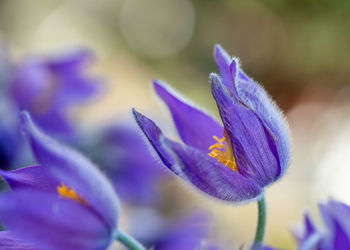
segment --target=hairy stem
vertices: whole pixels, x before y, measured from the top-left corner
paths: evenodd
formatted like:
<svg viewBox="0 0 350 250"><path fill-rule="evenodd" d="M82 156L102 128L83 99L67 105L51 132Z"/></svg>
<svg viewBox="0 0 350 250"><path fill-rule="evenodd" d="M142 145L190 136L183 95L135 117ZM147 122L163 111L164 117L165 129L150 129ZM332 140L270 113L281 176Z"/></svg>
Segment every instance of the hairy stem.
<svg viewBox="0 0 350 250"><path fill-rule="evenodd" d="M259 201L258 199L258 217L257 228L254 241L253 248L254 249L260 249L263 245L264 236L265 232L266 222L266 207L265 196L263 195Z"/></svg>

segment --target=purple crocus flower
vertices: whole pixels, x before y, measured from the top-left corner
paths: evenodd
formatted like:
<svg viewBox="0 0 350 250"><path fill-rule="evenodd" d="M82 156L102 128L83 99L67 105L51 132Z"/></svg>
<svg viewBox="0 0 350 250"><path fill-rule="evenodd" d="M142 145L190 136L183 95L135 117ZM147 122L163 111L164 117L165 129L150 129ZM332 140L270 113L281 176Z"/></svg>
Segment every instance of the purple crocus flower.
<svg viewBox="0 0 350 250"><path fill-rule="evenodd" d="M219 45L215 47L215 57L221 74L221 78L214 74L210 76L212 93L217 104L223 125L206 113L185 101L159 81L154 80L154 87L157 94L168 106L172 115L179 134L184 144L176 142L163 135L161 130L151 120L134 110L133 113L138 124L165 165L174 173L186 181L191 183L199 189L210 195L223 200L237 202L250 200L258 197L262 194L265 187L279 179L284 174L289 162L290 151L287 127L281 112L270 98L263 88L245 74L240 67L238 59L229 57Z"/></svg>
<svg viewBox="0 0 350 250"><path fill-rule="evenodd" d="M29 140L33 152L39 165L11 171L0 170L2 175L14 191L9 192L0 196L0 218L9 231L18 238L34 246L45 249L106 249L117 234L118 216L118 200L112 186L97 168L88 160L77 152L54 141L39 130L32 121L28 113L23 112L21 116L23 129Z"/></svg>
<svg viewBox="0 0 350 250"><path fill-rule="evenodd" d="M294 234L297 240L299 245L299 249L306 250L312 249L325 250L337 250L348 249L350 245L350 207L343 203L331 200L328 203L320 205L320 209L323 221L325 225L325 230L321 230L316 227L308 214L305 214L304 221L305 227L304 232L300 233L295 232Z"/></svg>
<svg viewBox="0 0 350 250"><path fill-rule="evenodd" d="M34 120L44 131L62 136L70 136L74 130L74 126L69 117L70 108L88 100L95 94L100 86L96 84L99 80L88 75L85 71L87 64L92 61L93 56L88 50L78 50L71 53L55 58L44 59L40 58L32 58L21 63L16 70L14 74L11 86L11 90L14 101L18 106L20 110L28 110L31 114Z"/></svg>
<svg viewBox="0 0 350 250"><path fill-rule="evenodd" d="M138 128L133 124L126 123L113 125L105 129L99 138L97 143L93 143L90 147L93 158L98 164L106 172L115 188L118 192L119 197L125 202L130 204L145 205L156 204L160 199L160 190L161 184L168 175L160 166L161 164L152 156L143 139L138 133Z"/></svg>

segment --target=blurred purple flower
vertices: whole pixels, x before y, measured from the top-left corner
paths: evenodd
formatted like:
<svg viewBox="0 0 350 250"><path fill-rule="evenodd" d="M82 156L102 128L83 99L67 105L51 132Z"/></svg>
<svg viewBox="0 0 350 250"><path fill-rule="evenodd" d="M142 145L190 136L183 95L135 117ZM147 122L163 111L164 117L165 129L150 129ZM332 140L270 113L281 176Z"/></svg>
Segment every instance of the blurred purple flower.
<svg viewBox="0 0 350 250"><path fill-rule="evenodd" d="M118 201L112 186L97 168L83 156L75 151L58 143L45 135L34 125L29 115L24 111L21 115L23 129L27 136L34 154L39 165L11 171L0 170L2 175L14 191L3 194L0 198L0 218L8 229L18 238L36 246L46 249L106 249L117 234L118 214Z"/></svg>
<svg viewBox="0 0 350 250"><path fill-rule="evenodd" d="M169 175L160 167L160 163L154 159L134 124L121 124L108 127L99 138L97 143L90 146L94 159L104 170L111 180L121 199L125 202L132 204L154 204L159 202L160 194L160 186L162 181Z"/></svg>
<svg viewBox="0 0 350 250"><path fill-rule="evenodd" d="M208 218L200 214L194 214L181 219L168 226L167 230L164 230L162 235L153 243L155 250L179 250L177 249L190 250L195 249L200 247L207 236L208 232Z"/></svg>
<svg viewBox="0 0 350 250"><path fill-rule="evenodd" d="M328 203L320 205L320 209L323 221L325 225L325 230L323 231L319 230L314 224L308 214L305 214L304 221L305 227L302 233L298 232L294 232L294 235L298 241L299 247L298 249L307 250L311 249L326 250L336 250L349 249L350 243L350 207L343 203L331 200Z"/></svg>
<svg viewBox="0 0 350 250"><path fill-rule="evenodd" d="M70 108L88 100L97 92L100 86L97 84L99 80L88 75L85 71L86 67L93 60L93 56L88 50L77 50L73 52L56 58L47 59L35 58L25 61L19 65L14 74L11 86L12 95L15 103L17 104L20 110L28 110L33 117L33 119L43 130L52 134L57 134L63 136L70 136L74 130L74 126L69 117Z"/></svg>
<svg viewBox="0 0 350 250"><path fill-rule="evenodd" d="M184 144L178 143L165 137L157 126L151 120L134 110L133 113L138 124L166 166L174 173L206 193L220 199L235 202L250 200L258 197L262 194L265 187L279 179L284 173L289 163L290 151L288 131L285 121L280 111L262 87L244 74L239 65L238 58L231 59L221 47L217 46L215 52L215 57L221 73L221 79L213 73L210 78L213 96L217 104L222 121L223 126L210 116L194 106L183 101L172 91L163 84L155 79L154 84L155 90L159 96L168 106L172 115L179 134Z"/></svg>
<svg viewBox="0 0 350 250"><path fill-rule="evenodd" d="M205 213L199 212L194 213L172 220L164 218L153 210L140 210L131 217L133 223L131 225L131 230L137 239L145 245L154 250L186 250L201 249L212 250L216 249L206 241L209 233L210 223L209 217ZM139 224L141 220L143 223Z"/></svg>

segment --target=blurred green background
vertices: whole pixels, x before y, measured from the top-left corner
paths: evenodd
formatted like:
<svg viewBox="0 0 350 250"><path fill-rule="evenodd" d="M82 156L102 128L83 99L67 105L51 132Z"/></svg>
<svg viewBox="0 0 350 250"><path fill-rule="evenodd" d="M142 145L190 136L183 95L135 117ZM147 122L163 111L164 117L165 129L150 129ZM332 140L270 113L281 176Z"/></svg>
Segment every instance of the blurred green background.
<svg viewBox="0 0 350 250"><path fill-rule="evenodd" d="M245 71L264 86L285 112L290 123L294 144L292 163L285 177L267 190L269 213L267 233L267 244L284 249L295 249L295 244L290 232L301 221L304 208L310 208L317 218L316 203L330 197L350 202L348 177L350 173L350 91L349 86L350 72L348 58L350 54L350 2L345 0L231 0L102 0L98 1L86 0L47 1L1 0L0 5L0 47L6 47L13 61L17 62L30 55L55 53L80 46L90 48L97 54L98 62L94 70L106 78L105 95L99 101L79 111L78 116L88 127L123 118L133 106L145 114L156 114L170 123L170 117L163 105L156 101L151 89L152 77L162 79L213 113L217 112L209 89L208 74L217 70L213 57L213 46L218 42L231 54L240 58ZM227 246L239 246L253 237L256 220L256 204L237 206L223 204L198 193L174 179L169 185L175 185L177 192L172 195L178 203L178 207L201 207L214 215L213 237L228 242ZM169 131L173 128L163 121L162 128Z"/></svg>

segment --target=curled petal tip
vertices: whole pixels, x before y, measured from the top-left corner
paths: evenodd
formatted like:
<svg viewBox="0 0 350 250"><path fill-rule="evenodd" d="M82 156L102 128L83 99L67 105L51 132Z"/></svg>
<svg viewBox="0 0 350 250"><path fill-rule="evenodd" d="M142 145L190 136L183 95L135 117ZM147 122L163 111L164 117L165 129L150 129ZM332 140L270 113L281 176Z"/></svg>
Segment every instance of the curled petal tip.
<svg viewBox="0 0 350 250"><path fill-rule="evenodd" d="M220 44L215 44L214 47L215 54L220 53L222 53L224 50Z"/></svg>
<svg viewBox="0 0 350 250"><path fill-rule="evenodd" d="M156 79L152 79L153 87L155 90L156 91L157 91L157 87L158 89L162 84L160 80Z"/></svg>
<svg viewBox="0 0 350 250"><path fill-rule="evenodd" d="M152 83L156 85L156 84L160 84L161 81L159 79L153 78L152 81Z"/></svg>
<svg viewBox="0 0 350 250"><path fill-rule="evenodd" d="M213 73L212 74L211 72L210 77L211 86L213 94L217 92L217 91L219 91L217 90L222 88L222 83L220 78L217 74Z"/></svg>
<svg viewBox="0 0 350 250"><path fill-rule="evenodd" d="M149 123L150 121L153 125L153 122L149 119L137 111L136 110L135 108L132 108L132 112L135 119L137 123L140 127L142 129L144 129L144 124L145 126L144 122Z"/></svg>
<svg viewBox="0 0 350 250"><path fill-rule="evenodd" d="M215 73L211 73L209 77L210 81L212 85L215 84L220 84L221 81L220 80L219 76Z"/></svg>
<svg viewBox="0 0 350 250"><path fill-rule="evenodd" d="M230 56L223 48L220 44L216 44L214 47L214 57L216 58L217 62L219 62L221 61L222 64L224 62L229 63L231 57Z"/></svg>
<svg viewBox="0 0 350 250"><path fill-rule="evenodd" d="M137 112L135 108L132 108L132 112L134 117L135 117L136 120L139 120L142 116L138 111Z"/></svg>
<svg viewBox="0 0 350 250"><path fill-rule="evenodd" d="M135 108L132 108L132 113L138 125L142 128L142 122L141 122L143 118L143 115L137 111L136 110Z"/></svg>
<svg viewBox="0 0 350 250"><path fill-rule="evenodd" d="M167 88L165 83L162 81L158 79L152 79L153 87L155 91L159 94L160 89L165 88Z"/></svg>

